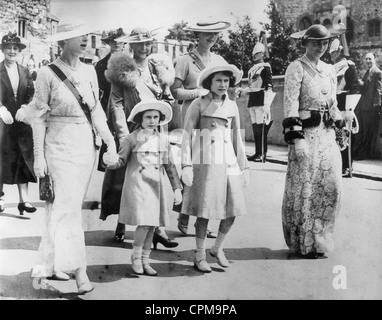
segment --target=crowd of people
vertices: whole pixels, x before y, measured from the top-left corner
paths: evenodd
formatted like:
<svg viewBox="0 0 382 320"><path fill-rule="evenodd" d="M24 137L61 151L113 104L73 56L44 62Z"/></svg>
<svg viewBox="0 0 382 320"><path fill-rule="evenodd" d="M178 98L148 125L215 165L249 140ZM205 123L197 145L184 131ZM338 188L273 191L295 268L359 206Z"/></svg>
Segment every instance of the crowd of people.
<svg viewBox="0 0 382 320"><path fill-rule="evenodd" d="M57 41L62 50L61 56L39 70L35 83L29 71L16 61L18 53L25 48L16 34L9 33L3 37L0 47L6 58L0 64L0 140L0 212L5 210L3 184L17 184L20 198L18 209L20 213L37 211L28 201L28 185L49 175L53 183L54 197L46 201L44 229L39 249L40 263L32 269L32 277L69 280L69 274L74 272L79 295L94 290L88 277L81 209L94 165L104 172L100 219L104 220L110 215L119 215L113 240L124 242L126 225L135 226L131 260L133 273L155 276L158 272L150 266L149 260L152 244L155 250L158 243L171 249L179 244L166 235L170 211L178 211L178 229L183 235L188 233L189 216L196 217L194 269L204 273L212 272L206 258L206 238L216 238L208 253L224 268L231 266L223 250L225 240L237 217L247 214L243 191L249 182L248 161L265 162L267 150L267 134L271 127L272 66L264 61L266 46L258 41L253 50L253 65L248 74L249 87L235 92L248 94L248 105L255 141L256 152L247 158L245 154L238 105L228 97L228 89L237 87L244 73L211 50L220 33L231 26L227 21L193 24L187 30L194 31L199 43L176 62L175 68L167 58L152 52L154 33L144 28L135 28L128 35L120 28L109 32L102 40L110 46L110 53L94 66L81 62L80 57L87 45L87 34L94 31L84 24L61 24L50 40ZM319 259L332 250L335 219L340 209L342 194L342 175L351 173L353 160L378 157L377 143L381 110L382 72L377 67L373 53L366 54L367 71L360 82L355 64L347 58L340 40L342 31L330 31L322 25L313 25L307 29L290 35L300 41L305 50L304 55L290 63L285 75L283 134L288 145L288 162L281 213L284 237L291 254L306 259ZM174 100L181 101L181 163L176 163L171 151L172 146L167 128L173 116ZM359 94L360 98L356 108L349 108L346 97ZM217 234L208 228L209 220L220 220ZM320 60L326 52L330 52L333 66ZM122 49L127 42L132 48L132 56ZM166 178L170 181L172 192L165 185Z"/></svg>

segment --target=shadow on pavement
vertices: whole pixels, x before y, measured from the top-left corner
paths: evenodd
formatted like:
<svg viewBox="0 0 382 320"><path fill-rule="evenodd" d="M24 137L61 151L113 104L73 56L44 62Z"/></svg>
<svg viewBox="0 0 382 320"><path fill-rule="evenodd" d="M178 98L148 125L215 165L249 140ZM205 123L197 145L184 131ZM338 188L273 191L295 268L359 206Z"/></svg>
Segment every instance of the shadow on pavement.
<svg viewBox="0 0 382 320"><path fill-rule="evenodd" d="M93 266L88 266L87 271L91 282L98 283L102 283L113 282L118 281L122 279L138 279L142 277L148 278L150 276L142 275L138 275L134 273L131 267L131 264L113 264L115 265ZM188 265L169 262L171 263L149 263L158 273L157 277L171 277L171 278L184 276L189 277L199 276L203 275L203 273L196 271L193 266L193 263L187 264ZM213 270L218 272L224 271L220 268L213 268Z"/></svg>
<svg viewBox="0 0 382 320"><path fill-rule="evenodd" d="M30 236L26 237L8 238L0 239L0 250L12 250L16 249L21 250L31 250L36 251L38 250L41 239L41 237L37 236Z"/></svg>
<svg viewBox="0 0 382 320"><path fill-rule="evenodd" d="M61 292L59 289L52 290L35 289L34 286L37 280L32 279L29 272L25 272L18 275L8 276L0 276L0 298L25 299L56 299L79 300L83 300L78 296L77 292ZM53 286L52 289L54 289L55 285L56 281L52 282ZM66 282L66 286L70 282Z"/></svg>
<svg viewBox="0 0 382 320"><path fill-rule="evenodd" d="M86 246L93 246L108 247L121 248L132 249L132 244L125 241L131 239L132 243L134 236L134 231L125 231L125 238L126 240L122 243L116 242L114 239L114 231L104 230L97 230L95 231L85 231L85 242Z"/></svg>
<svg viewBox="0 0 382 320"><path fill-rule="evenodd" d="M0 217L4 217L17 219L24 220L30 220L31 218L27 216L24 216L12 214L4 212L2 212L1 214L0 212Z"/></svg>

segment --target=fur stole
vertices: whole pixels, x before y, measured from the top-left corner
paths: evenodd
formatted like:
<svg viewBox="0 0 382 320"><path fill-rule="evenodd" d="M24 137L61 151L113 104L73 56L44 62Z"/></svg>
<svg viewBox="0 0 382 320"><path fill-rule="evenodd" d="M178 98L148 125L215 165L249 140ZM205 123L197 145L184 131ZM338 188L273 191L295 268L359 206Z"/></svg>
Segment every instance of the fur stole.
<svg viewBox="0 0 382 320"><path fill-rule="evenodd" d="M118 52L113 54L110 58L108 62L107 70L105 72L106 79L113 84L125 86L130 88L134 88L140 75L137 65L135 61L128 53L124 52Z"/></svg>

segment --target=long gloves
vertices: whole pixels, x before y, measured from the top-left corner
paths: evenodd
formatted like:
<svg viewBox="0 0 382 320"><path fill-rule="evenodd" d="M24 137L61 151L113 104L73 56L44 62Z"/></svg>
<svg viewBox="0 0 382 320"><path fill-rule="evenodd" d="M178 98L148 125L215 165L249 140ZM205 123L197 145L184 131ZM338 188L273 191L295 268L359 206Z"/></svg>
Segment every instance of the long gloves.
<svg viewBox="0 0 382 320"><path fill-rule="evenodd" d="M295 150L296 154L298 158L303 158L308 157L309 153L309 148L305 139L296 139L294 140Z"/></svg>
<svg viewBox="0 0 382 320"><path fill-rule="evenodd" d="M95 109L91 116L92 116L92 121L96 131L105 143L107 146L107 153L114 158L118 156L116 152L116 146L115 141L110 131L106 121L107 121L106 116L98 100L97 104L98 104Z"/></svg>
<svg viewBox="0 0 382 320"><path fill-rule="evenodd" d="M199 97L203 96L209 93L209 91L203 88L189 89L178 88L176 92L176 99L179 100L188 100L195 99Z"/></svg>
<svg viewBox="0 0 382 320"><path fill-rule="evenodd" d="M191 166L187 166L183 168L181 177L183 182L186 186L191 187L193 183L193 168Z"/></svg>
<svg viewBox="0 0 382 320"><path fill-rule="evenodd" d="M34 156L34 171L37 178L42 178L48 173L46 161L44 151L44 147L46 128L47 124L45 119L41 118L36 118L32 123L33 138L33 142L34 148L33 146Z"/></svg>
<svg viewBox="0 0 382 320"><path fill-rule="evenodd" d="M5 106L1 106L3 107L0 107L0 117L6 125L7 124L11 124L15 121L14 120L11 114L7 109Z"/></svg>

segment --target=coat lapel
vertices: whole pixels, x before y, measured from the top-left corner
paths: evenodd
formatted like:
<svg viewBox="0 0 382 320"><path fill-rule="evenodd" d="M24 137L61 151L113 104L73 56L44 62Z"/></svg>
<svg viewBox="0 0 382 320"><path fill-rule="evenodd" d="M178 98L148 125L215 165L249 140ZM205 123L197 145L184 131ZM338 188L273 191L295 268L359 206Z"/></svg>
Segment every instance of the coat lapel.
<svg viewBox="0 0 382 320"><path fill-rule="evenodd" d="M7 88L9 92L13 92L12 86L7 72L3 61L2 63L1 61L0 66L0 81L2 81L5 85Z"/></svg>
<svg viewBox="0 0 382 320"><path fill-rule="evenodd" d="M19 64L17 64L18 68L19 78L19 83L18 87L17 96L18 101L20 101L20 97L25 94L25 90L27 87L27 78L26 69L22 68Z"/></svg>
<svg viewBox="0 0 382 320"><path fill-rule="evenodd" d="M222 106L220 106L213 101L211 95L210 97L210 94L206 96L210 99L210 101L207 107L203 110L202 115L202 116L219 118L223 119L228 120L228 118L234 117L235 115L230 106L232 106L231 105L227 95L225 98L225 100Z"/></svg>

